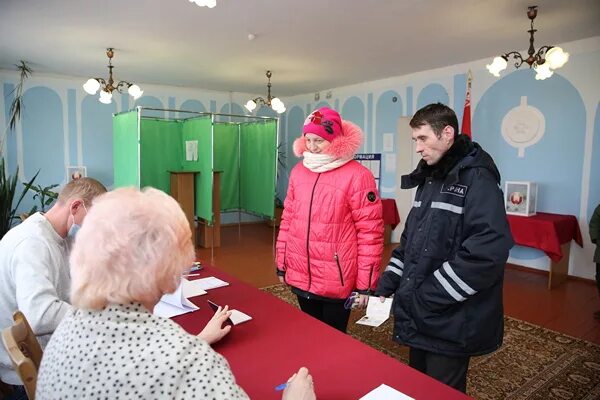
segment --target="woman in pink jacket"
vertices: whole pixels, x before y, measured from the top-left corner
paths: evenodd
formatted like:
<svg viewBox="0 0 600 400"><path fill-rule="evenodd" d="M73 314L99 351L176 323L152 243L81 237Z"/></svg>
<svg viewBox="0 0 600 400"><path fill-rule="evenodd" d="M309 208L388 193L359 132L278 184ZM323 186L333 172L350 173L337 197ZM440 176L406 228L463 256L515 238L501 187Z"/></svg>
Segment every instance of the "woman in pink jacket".
<svg viewBox="0 0 600 400"><path fill-rule="evenodd" d="M383 231L382 206L374 178L369 170L352 159L362 142L363 135L359 127L348 121L343 121L335 110L325 107L316 110L307 117L303 129L303 135L294 142L294 153L299 157L303 156L303 162L296 165L291 173L277 244L277 273L281 281L291 286L303 311L341 331L346 331L350 310L344 307L345 300L356 291L355 301L360 308L366 306L369 294L376 288L383 248Z"/></svg>

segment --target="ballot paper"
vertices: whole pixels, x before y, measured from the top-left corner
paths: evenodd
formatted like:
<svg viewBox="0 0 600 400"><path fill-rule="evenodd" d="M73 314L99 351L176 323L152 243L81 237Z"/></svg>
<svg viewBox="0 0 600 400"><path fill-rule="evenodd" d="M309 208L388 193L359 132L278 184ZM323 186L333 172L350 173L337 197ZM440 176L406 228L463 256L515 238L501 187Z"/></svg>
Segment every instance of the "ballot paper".
<svg viewBox="0 0 600 400"><path fill-rule="evenodd" d="M381 384L380 386L363 396L358 400L415 400L414 398L410 397L399 391L385 384Z"/></svg>
<svg viewBox="0 0 600 400"><path fill-rule="evenodd" d="M375 327L379 326L389 318L393 298L386 298L383 304L378 297L370 295L366 311L366 315L359 319L356 323Z"/></svg>
<svg viewBox="0 0 600 400"><path fill-rule="evenodd" d="M183 287L183 294L186 299L197 296L203 295L207 293L201 286L203 285L197 282L200 280L189 280L185 279L182 279Z"/></svg>
<svg viewBox="0 0 600 400"><path fill-rule="evenodd" d="M202 289L204 290L208 290L225 286L227 286L230 284L228 282L221 280L215 277L209 277L205 278L197 279L193 281L197 286L197 287Z"/></svg>
<svg viewBox="0 0 600 400"><path fill-rule="evenodd" d="M252 319L252 317L240 311L236 310L231 310L232 312L229 319L231 320L234 325L237 325L250 320Z"/></svg>
<svg viewBox="0 0 600 400"><path fill-rule="evenodd" d="M168 318L194 311L200 308L188 300L184 295L184 280L183 278L180 284L174 293L163 295L159 302L156 305L152 314Z"/></svg>

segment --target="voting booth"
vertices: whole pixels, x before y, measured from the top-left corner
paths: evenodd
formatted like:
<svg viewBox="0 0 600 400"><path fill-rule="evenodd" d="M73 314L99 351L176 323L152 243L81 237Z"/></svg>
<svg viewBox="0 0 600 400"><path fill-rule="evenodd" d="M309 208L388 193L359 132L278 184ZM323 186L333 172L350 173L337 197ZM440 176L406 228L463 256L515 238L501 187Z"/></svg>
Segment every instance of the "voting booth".
<svg viewBox="0 0 600 400"><path fill-rule="evenodd" d="M171 187L172 182L184 182L171 177L175 175L187 175L188 182L193 182L194 189L186 191L194 196L190 212L196 217L201 225L213 227L219 219L219 213L235 211L272 219L274 215L276 188L278 132L278 118L196 112L139 107L131 111L115 114L113 118L113 149L114 187L134 186L140 188L151 186L172 195L184 192L189 183L176 189ZM168 118L156 115L169 115Z"/></svg>

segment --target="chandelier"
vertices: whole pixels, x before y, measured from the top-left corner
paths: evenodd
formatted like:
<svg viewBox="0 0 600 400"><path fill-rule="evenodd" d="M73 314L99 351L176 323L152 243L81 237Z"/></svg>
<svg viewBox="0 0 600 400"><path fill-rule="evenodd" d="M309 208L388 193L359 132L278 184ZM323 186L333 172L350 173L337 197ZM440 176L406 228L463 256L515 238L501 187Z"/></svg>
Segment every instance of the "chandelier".
<svg viewBox="0 0 600 400"><path fill-rule="evenodd" d="M214 8L216 5L216 0L189 0L189 1L198 5L199 6L205 6L209 8Z"/></svg>
<svg viewBox="0 0 600 400"><path fill-rule="evenodd" d="M114 55L114 48L108 48L106 54L109 60L109 77L107 81L102 78L90 78L83 86L84 90L89 94L94 95L100 89L100 94L99 101L105 104L110 104L112 101L112 94L115 90L120 93L124 93L125 89L135 100L142 96L143 92L139 86L125 81L119 81L115 86L115 82L113 79L112 71L114 67L111 61Z"/></svg>
<svg viewBox="0 0 600 400"><path fill-rule="evenodd" d="M269 69L266 73L266 77L268 78L268 82L267 86L268 90L267 98L259 97L250 100L245 104L245 108L249 111L252 112L257 106L259 104L271 107L275 111L280 114L286 111L284 103L278 98L271 95L271 78L272 74Z"/></svg>
<svg viewBox="0 0 600 400"><path fill-rule="evenodd" d="M511 51L500 56L495 57L491 64L486 65L489 72L494 76L499 77L501 72L507 67L509 56L515 60L515 67L518 68L525 62L536 71L535 80L543 80L552 76L554 70L563 66L569 60L569 53L564 52L562 48L553 46L541 46L536 53L534 46L534 33L538 31L534 27L534 20L537 15L537 6L528 6L527 16L531 21L531 27L528 31L530 35L528 53L528 57L524 58L518 51Z"/></svg>

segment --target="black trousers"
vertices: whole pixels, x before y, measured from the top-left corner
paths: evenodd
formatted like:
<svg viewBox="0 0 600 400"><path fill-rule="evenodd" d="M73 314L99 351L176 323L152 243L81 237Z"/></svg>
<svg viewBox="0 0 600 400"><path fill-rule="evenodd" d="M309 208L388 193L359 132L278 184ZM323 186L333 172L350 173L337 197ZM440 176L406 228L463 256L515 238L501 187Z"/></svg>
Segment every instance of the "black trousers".
<svg viewBox="0 0 600 400"><path fill-rule="evenodd" d="M437 380L466 394L466 379L470 357L451 357L414 348L410 348L409 357L409 366L432 377Z"/></svg>
<svg viewBox="0 0 600 400"><path fill-rule="evenodd" d="M599 294L600 294L600 263L596 263L596 274L595 279L596 277L596 283Z"/></svg>
<svg viewBox="0 0 600 400"><path fill-rule="evenodd" d="M344 309L344 302L331 302L315 299L307 299L297 295L300 307L302 311L339 330L346 333L347 326L351 310Z"/></svg>

